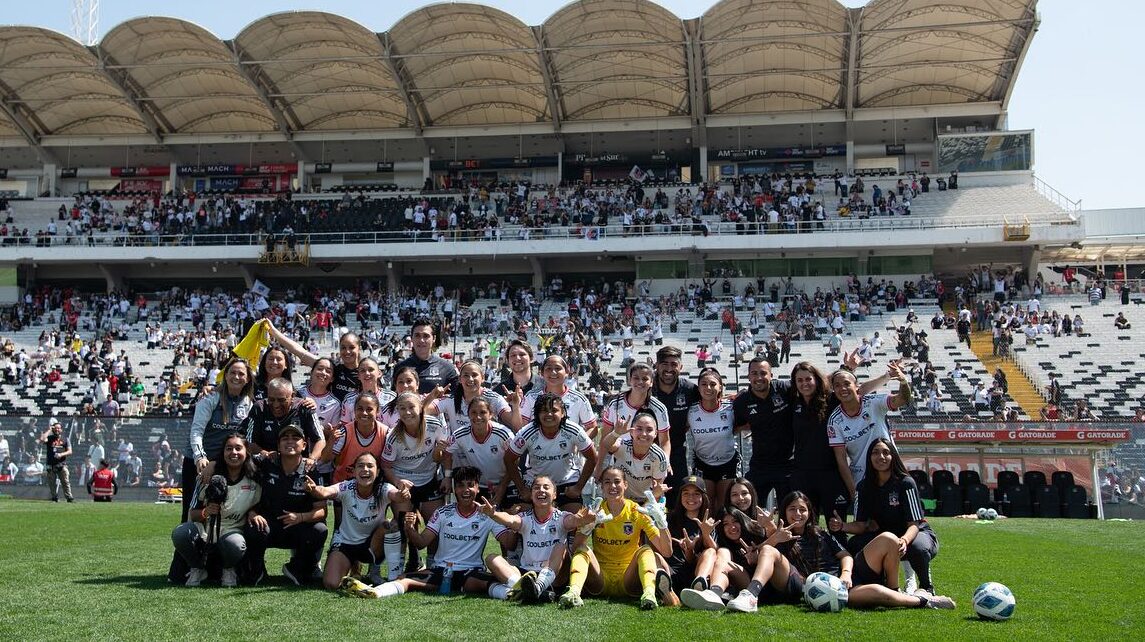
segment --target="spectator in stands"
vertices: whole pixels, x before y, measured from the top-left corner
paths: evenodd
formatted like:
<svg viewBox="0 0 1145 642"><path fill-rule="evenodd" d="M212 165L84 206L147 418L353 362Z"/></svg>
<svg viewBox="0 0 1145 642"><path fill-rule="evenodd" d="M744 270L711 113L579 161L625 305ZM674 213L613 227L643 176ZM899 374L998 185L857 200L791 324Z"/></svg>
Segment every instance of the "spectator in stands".
<svg viewBox="0 0 1145 642"><path fill-rule="evenodd" d="M1115 327L1119 330L1127 330L1131 328L1131 325L1126 317L1125 318L1124 312L1119 312L1114 322Z"/></svg>
<svg viewBox="0 0 1145 642"><path fill-rule="evenodd" d="M1076 314L1073 319L1072 326L1074 334L1078 337L1087 337L1091 334L1084 332L1084 323L1080 314Z"/></svg>
<svg viewBox="0 0 1145 642"><path fill-rule="evenodd" d="M1061 419L1060 407L1052 400L1045 404L1040 411L1041 418L1045 421L1057 421Z"/></svg>
<svg viewBox="0 0 1145 642"><path fill-rule="evenodd" d="M1075 404L1071 419L1074 421L1092 421L1096 419L1088 405L1088 402L1084 399L1079 399Z"/></svg>

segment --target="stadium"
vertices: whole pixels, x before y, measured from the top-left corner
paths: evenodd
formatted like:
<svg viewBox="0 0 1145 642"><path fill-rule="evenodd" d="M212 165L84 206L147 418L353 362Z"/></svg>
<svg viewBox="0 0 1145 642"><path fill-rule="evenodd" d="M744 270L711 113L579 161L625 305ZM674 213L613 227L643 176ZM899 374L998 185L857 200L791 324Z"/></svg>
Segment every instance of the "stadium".
<svg viewBox="0 0 1145 642"><path fill-rule="evenodd" d="M577 0L535 25L481 3L429 3L379 32L332 12L302 11L268 14L233 34L214 34L186 18L142 17L120 23L88 42L37 26L0 26L0 350L6 391L0 397L0 548L38 552L15 574L26 589L4 597L0 635L14 640L96 636L112 627L128 639L200 634L204 611L260 614L209 636L245 639L281 629L323 636L322 621L278 623L276 610L334 597L316 587L301 596L272 569L268 582L227 594L169 586L165 577L196 409L232 350L266 317L295 346L292 384L306 388L308 354L339 358L339 335L353 331L389 386L397 364L415 353L414 320L428 317L445 362L479 361L488 382L513 379L506 350L512 338L531 345L538 375L546 354L563 354L571 380L596 414L629 385L629 365L654 361L665 345L682 352L681 378L696 381L708 365L721 371L727 398L750 393L752 359L766 360L784 383L800 361L831 374L854 352L857 380L875 379L900 364L914 400L890 416L889 427L942 543L935 584L959 601L958 617L850 609L836 617L779 605L766 625L673 608L647 620L625 601L589 601L581 619L479 598L439 596L335 602L350 636L376 635L371 618L401 623L382 637L522 637L542 625L557 639L709 637L754 633L792 636L831 616L858 638L915 633L921 624L948 637L1097 637L1145 626L1135 608L1109 600L1101 585L1134 582L1122 561L1140 549L1145 483L1145 387L1138 374L1145 357L1136 333L1145 325L1141 220L1124 210L1088 210L1035 175L1037 131L1008 129L1010 98L1041 21L1036 0L877 0L853 9L832 0L720 0L697 17L681 17L649 0ZM1019 597L1018 616L1004 626L974 622L969 591L985 580L1003 581ZM58 493L43 442L58 421L72 452L66 463L78 506L44 504ZM91 505L84 490L103 458L118 479L115 503ZM93 615L51 615L15 606L54 597L62 582L66 602ZM756 446L749 430L736 441L742 476ZM958 519L987 506L1010 518L987 524ZM141 596L161 596L164 613L138 619ZM1084 593L1088 614L1081 629L1072 605ZM68 540L54 553L40 547L63 532ZM62 566L86 570L65 580L53 571Z"/></svg>

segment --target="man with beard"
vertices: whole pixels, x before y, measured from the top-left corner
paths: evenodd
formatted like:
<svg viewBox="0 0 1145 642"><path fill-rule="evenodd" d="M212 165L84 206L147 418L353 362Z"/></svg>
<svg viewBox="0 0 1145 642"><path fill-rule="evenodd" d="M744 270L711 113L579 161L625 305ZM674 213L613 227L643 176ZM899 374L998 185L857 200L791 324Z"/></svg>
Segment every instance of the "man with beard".
<svg viewBox="0 0 1145 642"><path fill-rule="evenodd" d="M688 432L688 412L691 405L699 402L699 393L695 383L679 378L683 365L681 349L671 346L666 346L656 351L655 384L652 388L652 395L664 404L668 411L670 452L669 471L665 484L673 489L669 493L668 505L673 505L675 501L675 489L678 481L689 474L688 465L689 459L686 444L686 436Z"/></svg>

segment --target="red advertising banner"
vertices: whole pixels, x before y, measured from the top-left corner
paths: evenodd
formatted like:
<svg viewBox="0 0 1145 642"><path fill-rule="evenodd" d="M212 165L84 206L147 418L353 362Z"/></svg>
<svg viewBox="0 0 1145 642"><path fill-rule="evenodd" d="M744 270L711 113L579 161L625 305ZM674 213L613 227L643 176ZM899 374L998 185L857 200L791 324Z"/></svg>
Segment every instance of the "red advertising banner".
<svg viewBox="0 0 1145 642"><path fill-rule="evenodd" d="M1126 429L1092 427L1057 429L1032 429L1016 426L1010 429L977 428L972 426L961 426L949 429L924 426L899 425L891 430L895 443L991 443L1015 445L1045 443L1113 443L1131 440L1131 431Z"/></svg>
<svg viewBox="0 0 1145 642"><path fill-rule="evenodd" d="M916 454L903 454L903 460L908 470L925 470L929 478L936 470L948 470L957 478L959 473L964 470L972 470L978 472L984 484L991 487L996 487L998 474L1003 471L1012 471L1022 475L1027 471L1042 471L1048 480L1056 470L1072 472L1076 484L1083 486L1093 498L1092 470L1089 458L1084 456L1046 455L985 455L980 458L976 455Z"/></svg>
<svg viewBox="0 0 1145 642"><path fill-rule="evenodd" d="M122 192L140 191L151 192L161 192L163 189L163 182L159 180L147 179L125 179L120 181L118 189Z"/></svg>
<svg viewBox="0 0 1145 642"><path fill-rule="evenodd" d="M170 166L146 166L144 167L114 167L110 168L110 174L114 177L147 177L168 176L170 173Z"/></svg>

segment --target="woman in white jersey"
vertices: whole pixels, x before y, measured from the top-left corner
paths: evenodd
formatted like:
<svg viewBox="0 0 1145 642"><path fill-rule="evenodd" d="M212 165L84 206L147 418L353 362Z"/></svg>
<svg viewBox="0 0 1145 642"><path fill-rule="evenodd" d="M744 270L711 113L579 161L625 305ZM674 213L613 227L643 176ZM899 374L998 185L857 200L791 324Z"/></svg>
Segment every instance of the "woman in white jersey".
<svg viewBox="0 0 1145 642"><path fill-rule="evenodd" d="M563 401L568 418L583 428L590 438L595 439L597 419L589 399L582 392L567 386L571 371L565 359L558 354L549 354L544 361L541 372L545 383L544 388L532 388L521 401L521 420L526 423L534 420L533 411L537 401L543 394L547 393L557 396Z"/></svg>
<svg viewBox="0 0 1145 642"><path fill-rule="evenodd" d="M866 451L876 437L891 438L886 419L888 412L900 409L910 403L912 395L909 379L902 371L897 361L888 363L888 376L898 380L899 388L895 394L861 394L855 375L847 369L836 370L830 377L830 383L840 405L829 415L827 422L828 443L834 448L837 464L850 499L855 498L857 484L863 479L866 469Z"/></svg>
<svg viewBox="0 0 1145 642"><path fill-rule="evenodd" d="M602 437L601 450L608 465L618 467L624 472L626 481L626 498L644 504L646 491L652 491L656 498L662 497L668 488L663 484L668 472L668 456L656 443L658 431L657 419L653 413L645 409L638 409L633 416L631 426L623 420L615 424L615 431L609 431Z"/></svg>
<svg viewBox="0 0 1145 642"><path fill-rule="evenodd" d="M326 589L336 590L357 563L375 565L381 556L383 528L379 528L383 523L387 505L392 502L409 502L409 493L382 482L379 476L379 461L373 453L363 451L353 462L353 477L331 486L319 486L307 477L307 492L317 499L338 500L341 506L342 520L333 536L322 580Z"/></svg>
<svg viewBox="0 0 1145 642"><path fill-rule="evenodd" d="M342 423L349 423L353 420L355 403L358 396L363 393L371 393L377 398L381 408L387 406L396 396L394 392L380 387L381 370L377 361L371 357L360 358L357 371L360 387L359 392L350 392L344 398L342 404Z"/></svg>
<svg viewBox="0 0 1145 642"><path fill-rule="evenodd" d="M536 416L536 420L524 426L511 443L505 455L505 470L522 495L531 494L531 481L538 475L549 476L557 485L558 505L567 510L574 510L580 506L582 492L595 467L598 454L592 440L581 426L571 420L560 397L552 393L544 393L537 398L531 413ZM523 480L518 464L520 457L526 457L525 476Z"/></svg>
<svg viewBox="0 0 1145 642"><path fill-rule="evenodd" d="M394 405L397 415L397 420L387 436L382 454L382 469L385 479L396 487L410 492L412 508L420 512L426 522L444 502L441 479L438 478L438 461L435 456L441 457L437 442L448 439L446 427L439 417L428 415L423 409L421 396L415 392L406 391L398 395ZM417 554L409 554L409 563L413 565ZM402 514L399 519L405 520Z"/></svg>
<svg viewBox="0 0 1145 642"><path fill-rule="evenodd" d="M489 405L497 421L515 431L522 427L519 392L511 391L505 397L484 386L484 369L478 361L468 360L459 369L459 385L455 386L453 394L438 399L435 404L449 428L451 435L469 424L468 407L476 399L484 399Z"/></svg>
<svg viewBox="0 0 1145 642"><path fill-rule="evenodd" d="M714 368L708 367L700 370L697 380L700 401L688 409L688 437L692 443L692 466L694 473L703 478L714 512L722 508L727 489L738 476L739 453L736 448L732 402L723 398L724 388L723 376Z"/></svg>
<svg viewBox="0 0 1145 642"><path fill-rule="evenodd" d="M421 395L419 391L420 385L420 379L415 369L411 366L404 366L395 370L392 383L393 392L385 391L388 401L382 404L379 415L383 423L389 426L394 426L398 421L398 412L396 408L396 396L406 392L417 393L426 413L432 415L439 415L439 410L434 402L441 392L439 388L428 395Z"/></svg>
<svg viewBox="0 0 1145 642"><path fill-rule="evenodd" d="M307 384L298 388L297 393L299 397L313 400L315 407L314 411L319 424L319 428L324 434L327 429L336 427L342 423L342 409L340 401L333 393L332 386L334 365L332 359L322 356L314 361ZM319 462L316 471L322 483L332 479L333 467L330 462Z"/></svg>
<svg viewBox="0 0 1145 642"><path fill-rule="evenodd" d="M331 386L335 395L341 401L350 393L358 390L358 369L361 352L361 339L354 332L346 332L339 339L339 358L333 369L333 382ZM312 366L320 358L309 351L303 346L281 332L268 320L262 320L272 339L296 357L302 365Z"/></svg>
<svg viewBox="0 0 1145 642"><path fill-rule="evenodd" d="M494 507L507 508L521 500L515 491L510 496L507 492L509 478L505 470L504 456L514 435L508 427L492 420L493 413L491 403L483 397L477 397L468 404L469 421L465 426L453 431L447 442L438 442L438 447L441 451L439 458L443 469L448 472L458 466L471 466L480 470L483 495L490 498ZM443 480L442 493L448 492L447 480ZM462 378L466 377L463 368Z"/></svg>
<svg viewBox="0 0 1145 642"><path fill-rule="evenodd" d="M628 368L628 389L606 404L602 410L600 419L606 430L613 428L619 421L624 421L631 425L633 417L638 410L647 409L653 416L659 429L656 436L658 444L670 457L669 421L667 409L664 404L651 394L654 378L654 370L649 363L635 363Z"/></svg>
<svg viewBox="0 0 1145 642"><path fill-rule="evenodd" d="M555 508L556 487L552 479L542 474L534 479L532 489L532 508L513 514L496 510L496 505L483 498L478 502L481 511L503 526L520 535L522 539L522 553L519 562L515 564L500 555L492 554L486 557L486 565L498 580L508 587L507 599L529 603L541 601L555 601L553 589L568 557L567 536L591 520L586 511L580 515Z"/></svg>
<svg viewBox="0 0 1145 642"><path fill-rule="evenodd" d="M232 433L226 437L214 461L214 470L225 478L227 487L225 500L221 502L209 501L209 483L200 484L194 507L189 510L189 519L173 531L172 540L176 550L190 567L185 586L199 586L208 576L205 557L201 552L205 542L212 542L222 565L221 586L234 588L239 583L236 568L246 554L246 542L243 532L245 526L266 528L266 520L255 511L261 496L261 489L256 480L256 471L250 459L246 441L240 433ZM211 534L208 530L212 516L218 525L218 532Z"/></svg>

